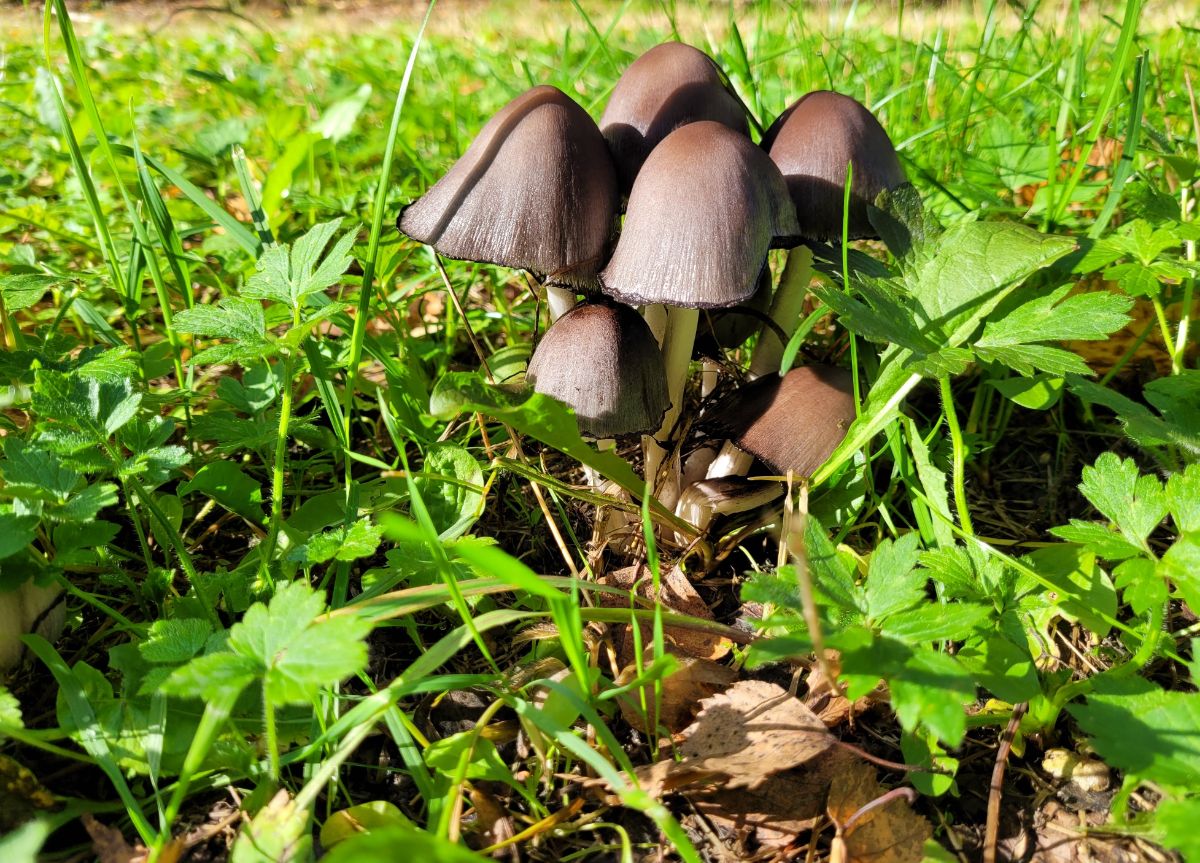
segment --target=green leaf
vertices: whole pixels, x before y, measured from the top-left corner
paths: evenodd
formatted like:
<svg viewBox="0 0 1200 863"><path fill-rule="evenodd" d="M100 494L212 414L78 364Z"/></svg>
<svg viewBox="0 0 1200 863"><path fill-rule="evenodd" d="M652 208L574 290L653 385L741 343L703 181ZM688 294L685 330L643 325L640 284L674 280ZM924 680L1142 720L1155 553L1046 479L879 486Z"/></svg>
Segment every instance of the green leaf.
<svg viewBox="0 0 1200 863"><path fill-rule="evenodd" d="M151 624L146 640L137 646L141 655L147 662L176 664L188 661L204 647L212 633L212 625L206 620L186 618L185 619L159 620Z"/></svg>
<svg viewBox="0 0 1200 863"><path fill-rule="evenodd" d="M1063 544L1040 548L1025 556L1024 561L1057 589L1057 595L1052 598L1062 614L1070 619L1077 620L1099 637L1105 636L1110 628L1108 621L1115 617L1117 608L1116 591L1108 575L1096 562L1092 553L1081 547Z"/></svg>
<svg viewBox="0 0 1200 863"><path fill-rule="evenodd" d="M7 687L0 686L0 723L15 728L24 728L22 713L19 701L11 693Z"/></svg>
<svg viewBox="0 0 1200 863"><path fill-rule="evenodd" d="M1161 801L1157 806L1155 812L1155 823L1162 834L1162 844L1179 852L1184 860L1191 861L1200 860L1200 830L1195 829L1200 822L1200 797L1191 797Z"/></svg>
<svg viewBox="0 0 1200 863"><path fill-rule="evenodd" d="M1091 742L1098 754L1111 766L1128 774L1127 779L1153 782L1182 791L1194 791L1200 768L1200 694L1164 691L1151 682L1135 677L1115 678L1108 674L1093 678L1093 692L1088 695L1086 705L1072 705L1067 708L1083 730L1092 736Z"/></svg>
<svg viewBox="0 0 1200 863"><path fill-rule="evenodd" d="M5 462L0 463L8 495L19 498L48 501L63 501L75 489L81 478L81 474L67 466L53 453L15 437L7 437L4 441Z"/></svg>
<svg viewBox="0 0 1200 863"><path fill-rule="evenodd" d="M350 231L337 242L322 259L321 254L343 220L338 218L315 226L292 244L290 251L287 245L274 245L267 248L259 258L257 270L247 281L241 292L242 297L272 300L283 303L294 309L298 309L307 295L323 290L338 282L353 261L349 253L355 239L355 231Z"/></svg>
<svg viewBox="0 0 1200 863"><path fill-rule="evenodd" d="M351 561L373 555L378 549L383 531L382 526L374 524L368 519L362 518L349 525L327 531L310 538L306 544L298 549L295 557L288 556L303 564L309 565L322 563L334 559L341 561Z"/></svg>
<svg viewBox="0 0 1200 863"><path fill-rule="evenodd" d="M1103 453L1094 465L1083 468L1080 490L1097 509L1110 520L1131 543L1147 549L1146 539L1167 514L1168 508L1163 486L1156 477L1139 475L1136 463L1131 459L1122 460L1112 453Z"/></svg>
<svg viewBox="0 0 1200 863"><path fill-rule="evenodd" d="M425 763L434 771L449 776L456 775L460 759L466 758L469 749L471 758L467 762L465 777L469 779L481 779L510 784L514 782L512 771L505 765L493 743L472 730L454 734L431 743L424 751Z"/></svg>
<svg viewBox="0 0 1200 863"><path fill-rule="evenodd" d="M615 482L638 499L642 497L644 485L625 461L611 451L598 451L583 441L572 411L560 402L548 396L537 393L517 392L486 384L477 373L449 373L441 378L435 387L430 400L430 413L441 419L451 419L466 411L480 412L512 426L518 431L560 451Z"/></svg>
<svg viewBox="0 0 1200 863"><path fill-rule="evenodd" d="M910 643L929 643L946 640L961 640L975 633L993 614L993 609L986 604L956 601L939 605L929 604L894 615L883 624L882 631L888 636Z"/></svg>
<svg viewBox="0 0 1200 863"><path fill-rule="evenodd" d="M0 512L0 559L8 558L20 552L29 546L36 536L36 529L40 519L35 515L20 515L10 512Z"/></svg>
<svg viewBox="0 0 1200 863"><path fill-rule="evenodd" d="M1064 340L1099 340L1124 327L1129 321L1128 312L1133 304L1131 299L1106 291L1097 291L1067 296L1074 286L1066 285L1046 295L1024 303L998 320L988 321L976 347L989 347Z"/></svg>
<svg viewBox="0 0 1200 863"><path fill-rule="evenodd" d="M946 345L959 346L970 336L980 322L1013 290L1031 274L1066 255L1076 246L1070 238L1042 234L1028 227L1013 222L968 222L951 226L938 238L934 254L905 277L911 292L923 310L924 319L938 327L946 336Z"/></svg>
<svg viewBox="0 0 1200 863"><path fill-rule="evenodd" d="M381 830L364 833L339 843L322 859L324 863L395 863L399 851L405 858L423 863L487 863L491 859L477 854L461 845L451 842L415 827L399 826Z"/></svg>
<svg viewBox="0 0 1200 863"><path fill-rule="evenodd" d="M117 503L117 487L111 483L97 483L88 486L78 493L71 496L68 501L57 507L47 508L45 515L48 519L66 522L86 522L95 519L100 511Z"/></svg>
<svg viewBox="0 0 1200 863"><path fill-rule="evenodd" d="M1200 531L1200 462L1188 466L1183 472L1174 474L1168 478L1166 485L1166 493L1169 510L1178 530L1182 532Z"/></svg>
<svg viewBox="0 0 1200 863"><path fill-rule="evenodd" d="M464 534L481 514L483 473L476 459L466 450L454 444L437 444L427 449L421 473L413 478L441 540L454 539Z"/></svg>
<svg viewBox="0 0 1200 863"><path fill-rule="evenodd" d="M0 858L9 863L37 863L41 849L52 831L52 825L49 819L38 818L26 822L0 837Z"/></svg>
<svg viewBox="0 0 1200 863"><path fill-rule="evenodd" d="M881 192L872 207L868 207L869 220L890 251L904 268L910 268L915 261L927 256L934 242L943 231L933 216L924 208L919 193L911 183L904 183L897 187Z"/></svg>
<svg viewBox="0 0 1200 863"><path fill-rule="evenodd" d="M201 656L193 659L173 672L161 685L161 692L188 698L200 698L209 702L235 697L254 682L261 675L261 668L253 659L225 651Z"/></svg>
<svg viewBox="0 0 1200 863"><path fill-rule="evenodd" d="M976 353L980 359L1000 363L1009 367L1023 375L1031 375L1037 370L1056 375L1076 374L1081 375L1090 374L1091 370L1079 355L1065 349L1043 345L1033 345L1024 344L987 347L976 345Z"/></svg>
<svg viewBox="0 0 1200 863"><path fill-rule="evenodd" d="M1063 378L1045 373L1041 373L1026 377L1017 376L999 380L991 379L986 382L1003 395L1022 407L1034 410L1047 410L1057 404L1061 397L1064 385Z"/></svg>
<svg viewBox="0 0 1200 863"><path fill-rule="evenodd" d="M1163 556L1157 567L1159 576L1170 579L1174 584L1179 594L1192 609L1200 608L1200 531L1185 533L1171 546Z"/></svg>
<svg viewBox="0 0 1200 863"><path fill-rule="evenodd" d="M1168 599L1168 589L1167 584L1156 562L1143 557L1139 557L1120 564L1113 571L1114 586L1123 591L1123 598L1130 606L1135 615L1141 615L1153 608L1161 608Z"/></svg>
<svg viewBox="0 0 1200 863"><path fill-rule="evenodd" d="M246 475L233 461L219 460L210 462L199 469L192 479L180 485L179 494L202 493L230 511L241 516L252 524L261 525L267 521L262 505L263 499L261 484Z"/></svg>
<svg viewBox="0 0 1200 863"><path fill-rule="evenodd" d="M1105 406L1115 412L1127 435L1144 449L1152 449L1170 444L1178 447L1195 459L1200 457L1200 425L1187 424L1186 393L1178 393L1183 399L1172 399L1166 389L1188 387L1187 377L1200 378L1200 373L1189 370L1181 374L1155 380L1147 388L1148 396L1153 387L1164 388L1157 403L1167 406L1167 411L1161 416L1154 414L1148 407L1098 383L1080 378L1071 378L1069 387L1084 401Z"/></svg>
<svg viewBox="0 0 1200 863"><path fill-rule="evenodd" d="M260 302L238 297L227 297L221 299L216 306L200 304L177 313L173 319L178 332L214 338L224 338L243 342L258 343L265 342L266 322L264 310Z"/></svg>
<svg viewBox="0 0 1200 863"><path fill-rule="evenodd" d="M1095 522L1072 519L1069 525L1051 528L1050 533L1067 541L1080 544L1101 558L1114 561L1124 560L1142 554L1144 549L1132 544L1114 529L1106 525Z"/></svg>
<svg viewBox="0 0 1200 863"><path fill-rule="evenodd" d="M0 289L6 309L11 312L26 309L36 304L48 290L63 283L64 279L57 277L34 273L9 274L0 278Z"/></svg>
<svg viewBox="0 0 1200 863"><path fill-rule="evenodd" d="M895 541L883 540L870 555L865 592L868 617L875 622L880 622L893 615L913 608L925 601L926 572L915 570L920 555L919 536L915 533L909 533Z"/></svg>
<svg viewBox="0 0 1200 863"><path fill-rule="evenodd" d="M1000 635L991 635L979 641L964 646L957 652L957 658L971 673L978 684L1005 701L1014 704L1031 699L1041 691L1033 659L1026 647L1020 646Z"/></svg>
<svg viewBox="0 0 1200 863"><path fill-rule="evenodd" d="M364 83L351 95L335 102L326 109L316 123L312 126L312 130L326 139L338 142L345 138L353 131L354 125L372 95L372 88L370 84Z"/></svg>

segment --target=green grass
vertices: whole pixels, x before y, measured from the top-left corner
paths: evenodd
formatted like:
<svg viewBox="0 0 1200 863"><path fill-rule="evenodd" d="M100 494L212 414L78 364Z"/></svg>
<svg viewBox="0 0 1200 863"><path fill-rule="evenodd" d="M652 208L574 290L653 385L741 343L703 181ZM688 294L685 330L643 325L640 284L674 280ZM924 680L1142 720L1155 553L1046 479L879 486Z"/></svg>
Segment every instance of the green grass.
<svg viewBox="0 0 1200 863"><path fill-rule="evenodd" d="M53 644L36 636L0 698L0 768L33 771L0 809L0 859L64 858L89 848L79 817L87 811L165 860L220 801L241 807L231 850L220 831L196 841L234 860L307 859L315 835L328 845L352 805L373 834L338 845L330 859L389 860L397 847L449 861L502 841L488 812L509 816L515 846L531 859L637 858L664 841L681 860L717 859L683 795L660 794L635 771L673 751L654 718L672 691L665 639L682 624L732 641L723 663L743 676L784 680L817 642L837 651L842 685L853 699L886 682L888 697L836 734L886 761L924 768L881 772L882 789L911 784L934 834L924 853L974 860L991 845L983 813L999 735L1011 740L1002 832L1038 807L1029 781L1065 783L1039 766L1045 749L1091 747L1120 777L1092 805L1090 841L1141 854L1145 842L1199 859L1194 620L1200 601L1200 396L1193 326L1200 154L1193 87L1197 31L1172 9L1066 2L962 7L507 3L426 10L352 13L103 9L67 19L57 0L50 10L11 9L0 37L0 288L3 292L0 590L34 581L65 588L66 631ZM894 239L855 251L834 250L806 315L824 304L837 321L810 316L788 357L853 364L864 392L863 416L783 518L727 523L703 538L643 494L629 439L612 455L583 442L560 404L490 386L519 372L544 317L525 276L494 266L445 261L394 232L395 214L442 174L493 112L533 84L556 84L597 117L620 71L643 50L672 37L700 46L721 63L761 130L799 94L828 87L862 99L889 131L923 203L928 239L907 255ZM655 585L681 560L715 616L699 622L596 578L643 560ZM596 503L623 509L648 542L602 561L589 546ZM1121 327L1129 299L1142 311L1111 363L1089 376L1073 351ZM600 630L636 621L637 664L618 685ZM795 840L827 855L836 830L826 819ZM767 614L751 638L732 625L751 600ZM630 494L602 496L585 484L583 464Z"/></svg>

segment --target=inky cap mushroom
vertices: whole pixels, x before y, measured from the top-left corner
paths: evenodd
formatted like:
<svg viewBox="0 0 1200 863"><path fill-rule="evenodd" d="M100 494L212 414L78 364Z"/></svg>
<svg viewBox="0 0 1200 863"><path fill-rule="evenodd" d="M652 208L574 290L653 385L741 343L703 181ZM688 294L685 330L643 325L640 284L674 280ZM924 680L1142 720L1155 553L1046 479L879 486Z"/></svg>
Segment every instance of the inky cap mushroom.
<svg viewBox="0 0 1200 863"><path fill-rule="evenodd" d="M538 86L512 100L491 119L452 168L419 199L403 210L397 223L401 232L449 257L522 268L564 284L587 288L594 286L594 274L603 262L614 228L618 202L615 170L605 142L593 120L576 102L553 86Z"/></svg>
<svg viewBox="0 0 1200 863"><path fill-rule="evenodd" d="M581 431L598 439L627 433L652 431L658 428L669 405L663 356L650 330L640 315L629 307L607 303L584 303L567 312L548 329L539 343L529 364L526 377L536 391L555 397L574 408Z"/></svg>
<svg viewBox="0 0 1200 863"><path fill-rule="evenodd" d="M622 194L627 196L639 171L652 150L669 134L680 126L702 120L716 121L748 137L748 125L744 107L726 88L717 65L709 56L692 46L677 42L668 42L654 47L640 56L623 73L614 88L599 124L615 161Z"/></svg>
<svg viewBox="0 0 1200 863"><path fill-rule="evenodd" d="M715 121L700 121L683 126L668 135L651 153L634 183L622 232L611 260L599 277L604 291L625 304L660 303L685 308L715 308L739 304L753 296L770 248L796 238L799 228L784 179L772 161L746 138Z"/></svg>
<svg viewBox="0 0 1200 863"><path fill-rule="evenodd" d="M906 175L890 139L881 125L868 109L852 98L832 91L815 91L801 98L780 115L764 135L761 145L780 168L796 206L801 229L805 237L818 240L841 240L847 163L853 165L849 220L849 239L877 236L867 217L867 207L880 192L906 182Z"/></svg>
<svg viewBox="0 0 1200 863"><path fill-rule="evenodd" d="M760 459L781 475L790 470L799 476L811 476L843 440L847 429L856 416L851 373L845 369L826 365L810 365L791 370L785 376L767 375L744 385L712 410L713 423L739 447Z"/></svg>

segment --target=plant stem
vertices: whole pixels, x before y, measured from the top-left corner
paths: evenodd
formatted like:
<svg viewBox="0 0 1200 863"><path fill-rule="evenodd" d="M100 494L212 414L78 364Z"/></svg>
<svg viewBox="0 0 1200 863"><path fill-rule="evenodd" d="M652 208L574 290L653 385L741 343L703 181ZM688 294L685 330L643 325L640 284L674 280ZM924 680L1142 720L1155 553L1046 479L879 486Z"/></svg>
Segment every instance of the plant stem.
<svg viewBox="0 0 1200 863"><path fill-rule="evenodd" d="M283 368L281 391L281 401L279 422L272 474L272 502L268 534L263 546L259 570L260 579L268 585L272 583L270 571L270 562L275 553L282 516L284 488L284 469L293 399L292 384L292 363L290 358L285 358L281 361ZM299 311L294 312L294 325L298 325Z"/></svg>
<svg viewBox="0 0 1200 863"><path fill-rule="evenodd" d="M954 406L949 376L942 376L939 380L944 413L951 436L953 452L953 480L955 503L961 526L966 534L973 536L974 532L968 509L965 488L965 448L962 434Z"/></svg>
<svg viewBox="0 0 1200 863"><path fill-rule="evenodd" d="M670 404L658 433L653 436L643 436L645 462L644 475L647 484L653 486L657 496L664 506L672 508L678 497L678 464L674 465L673 472L659 489L655 483L658 472L668 452L658 441L669 441L682 410L683 397L699 318L698 309L669 307L667 311L667 322L662 344Z"/></svg>
<svg viewBox="0 0 1200 863"><path fill-rule="evenodd" d="M769 317L782 331L783 341L772 327L763 326L750 363L748 378L753 379L772 372L782 372L780 366L786 345L797 325L812 274L813 253L808 246L801 245L789 251L777 291L772 300Z"/></svg>

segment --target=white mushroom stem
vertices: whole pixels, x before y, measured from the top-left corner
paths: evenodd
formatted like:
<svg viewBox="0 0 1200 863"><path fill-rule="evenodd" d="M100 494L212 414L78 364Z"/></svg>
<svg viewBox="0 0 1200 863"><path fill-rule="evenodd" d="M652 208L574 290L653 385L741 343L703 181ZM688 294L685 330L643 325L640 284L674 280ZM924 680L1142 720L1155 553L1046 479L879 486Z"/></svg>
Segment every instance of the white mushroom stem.
<svg viewBox="0 0 1200 863"><path fill-rule="evenodd" d="M706 398L715 390L720 378L720 364L710 359L706 359L701 361L700 384L700 394L702 398Z"/></svg>
<svg viewBox="0 0 1200 863"><path fill-rule="evenodd" d="M577 303L577 296L573 289L548 284L545 286L547 304L549 311L551 324L574 307Z"/></svg>
<svg viewBox="0 0 1200 863"><path fill-rule="evenodd" d="M666 507L673 507L678 496L680 468L677 462L671 466L662 482L655 481L668 451L661 443L668 443L682 409L684 391L700 314L697 309L670 307L667 311L667 320L662 345L670 404L657 435L643 437L645 463L644 474L646 482L654 484L656 496Z"/></svg>
<svg viewBox="0 0 1200 863"><path fill-rule="evenodd" d="M770 318L782 331L783 341L773 327L764 326L760 332L759 339L752 356L748 377L753 379L769 373L778 373L786 344L797 327L812 274L813 253L807 245L800 245L790 251L777 290L774 295L769 314Z"/></svg>
<svg viewBox="0 0 1200 863"><path fill-rule="evenodd" d="M779 482L761 482L706 480L688 486L681 495L675 513L702 531L706 531L715 516L733 514L749 511L772 502L782 496L783 488Z"/></svg>
<svg viewBox="0 0 1200 863"><path fill-rule="evenodd" d="M594 468L584 465L584 474L590 488L598 490L606 483L605 478L597 471ZM614 438L602 438L595 441L596 449L601 452L615 450L616 442Z"/></svg>
<svg viewBox="0 0 1200 863"><path fill-rule="evenodd" d="M706 473L706 479L713 479L734 476L743 476L748 472L754 461L754 456L742 450L731 441L725 441L721 449L709 466Z"/></svg>
<svg viewBox="0 0 1200 863"><path fill-rule="evenodd" d="M683 465L681 480L681 486L685 488L706 478L708 469L717 455L717 450L713 447L706 446L695 450L686 460Z"/></svg>

